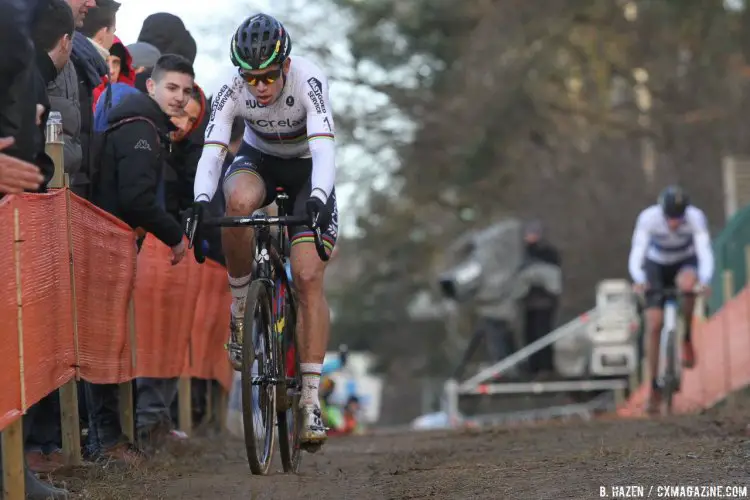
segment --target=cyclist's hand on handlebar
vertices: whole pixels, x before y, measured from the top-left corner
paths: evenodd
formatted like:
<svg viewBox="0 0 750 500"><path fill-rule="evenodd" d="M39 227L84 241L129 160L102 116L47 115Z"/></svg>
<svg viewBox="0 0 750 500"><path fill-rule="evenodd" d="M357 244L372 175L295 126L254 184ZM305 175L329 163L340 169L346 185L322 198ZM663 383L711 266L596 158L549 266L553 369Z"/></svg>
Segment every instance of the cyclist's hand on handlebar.
<svg viewBox="0 0 750 500"><path fill-rule="evenodd" d="M330 224L331 214L325 202L315 196L311 196L306 203L306 208L307 214L310 220L310 224L313 229L320 229L321 233L325 232Z"/></svg>
<svg viewBox="0 0 750 500"><path fill-rule="evenodd" d="M189 248L192 248L195 243L197 234L199 231L199 227L203 219L208 212L208 202L202 200L193 202L192 207L187 210L187 214L185 232L189 240Z"/></svg>
<svg viewBox="0 0 750 500"><path fill-rule="evenodd" d="M634 295L635 294L641 296L643 296L645 292L648 288L648 283L634 283L632 287Z"/></svg>

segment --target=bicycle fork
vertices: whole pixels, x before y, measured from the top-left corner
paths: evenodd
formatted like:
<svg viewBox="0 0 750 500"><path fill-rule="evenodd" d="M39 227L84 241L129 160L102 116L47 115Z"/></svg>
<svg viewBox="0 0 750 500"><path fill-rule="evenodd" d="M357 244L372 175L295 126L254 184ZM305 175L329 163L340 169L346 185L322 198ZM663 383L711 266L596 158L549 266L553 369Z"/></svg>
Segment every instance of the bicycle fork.
<svg viewBox="0 0 750 500"><path fill-rule="evenodd" d="M677 304L670 300L665 303L664 310L663 325L661 330L658 357L658 364L657 383L663 390L668 383L674 383L671 379L674 375L668 365L670 361L670 355L669 350L674 349L673 336L677 334Z"/></svg>

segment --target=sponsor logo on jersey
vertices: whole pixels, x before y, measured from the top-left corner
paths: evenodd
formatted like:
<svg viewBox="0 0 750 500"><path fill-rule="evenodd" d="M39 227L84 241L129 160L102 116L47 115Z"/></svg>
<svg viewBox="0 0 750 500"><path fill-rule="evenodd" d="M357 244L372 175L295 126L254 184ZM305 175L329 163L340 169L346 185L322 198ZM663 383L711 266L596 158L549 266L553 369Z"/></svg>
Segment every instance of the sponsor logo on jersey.
<svg viewBox="0 0 750 500"><path fill-rule="evenodd" d="M233 93L232 89L229 86L225 85L221 87L221 88L213 102L211 111L210 120L213 121L217 112L223 110L223 109L227 102L231 97Z"/></svg>
<svg viewBox="0 0 750 500"><path fill-rule="evenodd" d="M317 113L322 114L327 113L323 97L322 85L321 81L314 77L312 77L307 80L308 85L310 86L311 90L308 95L312 102L315 108Z"/></svg>
<svg viewBox="0 0 750 500"><path fill-rule="evenodd" d="M261 128L297 128L302 126L306 124L306 119L301 119L293 120L289 118L278 120L272 120L260 119L256 120L252 119L247 119L247 121L250 125Z"/></svg>
<svg viewBox="0 0 750 500"><path fill-rule="evenodd" d="M256 101L257 100L248 99L246 101L246 106L252 109L260 108L264 108L266 107Z"/></svg>
<svg viewBox="0 0 750 500"><path fill-rule="evenodd" d="M290 95L290 96L287 97L286 102L287 106L291 107L294 106L295 101L294 97Z"/></svg>

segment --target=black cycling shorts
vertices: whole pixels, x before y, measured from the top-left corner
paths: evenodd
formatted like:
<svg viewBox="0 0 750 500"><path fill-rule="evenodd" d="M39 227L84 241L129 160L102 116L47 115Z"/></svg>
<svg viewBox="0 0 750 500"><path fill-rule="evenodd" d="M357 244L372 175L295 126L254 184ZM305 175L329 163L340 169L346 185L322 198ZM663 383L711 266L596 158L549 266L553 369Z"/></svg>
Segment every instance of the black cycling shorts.
<svg viewBox="0 0 750 500"><path fill-rule="evenodd" d="M266 196L262 207L267 206L276 200L277 188L283 189L293 203L292 215L299 216L306 216L306 202L310 196L311 190L312 158L296 158L286 159L266 154L259 151L243 141L236 157L225 173L224 181L235 175L244 173L255 175L264 183ZM334 187L327 201L327 206L331 214L331 220L328 228L322 236L329 255L333 249L338 235L338 212ZM307 226L294 226L289 228L289 236L292 245L304 242L314 243L313 234Z"/></svg>
<svg viewBox="0 0 750 500"><path fill-rule="evenodd" d="M646 308L663 308L666 299L660 290L666 288L672 288L676 287L676 279L678 275L683 269L690 268L697 268L698 264L697 257L693 256L673 264L660 264L646 259L643 266L649 287L645 294L646 304Z"/></svg>

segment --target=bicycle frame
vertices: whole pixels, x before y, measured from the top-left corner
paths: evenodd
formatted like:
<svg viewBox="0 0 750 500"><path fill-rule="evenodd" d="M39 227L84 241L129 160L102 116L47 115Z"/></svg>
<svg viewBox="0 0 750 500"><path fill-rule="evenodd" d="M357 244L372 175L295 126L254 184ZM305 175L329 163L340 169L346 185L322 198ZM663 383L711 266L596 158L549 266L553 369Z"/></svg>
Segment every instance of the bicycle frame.
<svg viewBox="0 0 750 500"><path fill-rule="evenodd" d="M682 344L684 332L680 309L681 297L687 295L694 296L695 292L684 292L671 287L663 290L655 290L665 295L665 301L663 309L663 322L660 336L656 382L662 392L666 405L667 413L671 413L674 394L680 391L681 385L682 361Z"/></svg>
<svg viewBox="0 0 750 500"><path fill-rule="evenodd" d="M194 249L196 260L200 263L205 260L200 244L193 245L194 240L201 241L200 234L202 225L226 227L255 227L254 270L247 301L252 299L252 307L246 306L245 323L255 330L256 306L266 307L261 317L265 318L263 340L244 340L242 344L243 364L242 377L243 399L243 415L249 464L253 474L267 474L273 454L274 431L267 428L268 418L274 418L278 427L282 463L285 471L298 471L300 457L298 410L293 409L301 388L296 358L296 332L286 335L285 321L294 328L296 313L293 289L286 268L290 245L287 226L306 226L312 230L316 250L320 259L327 262L330 258L323 243L320 227L306 216L287 216L291 208L287 194L280 190L277 194L280 216L254 215L239 217L220 217L201 221L201 216L187 222L190 247ZM258 457L257 436L250 434L259 430L251 419L258 413L265 415L262 427L266 429L261 459ZM244 402L253 399L255 389L265 390L266 398L261 400L259 393L257 406L244 406ZM271 234L271 225L279 228L278 239ZM258 358L258 347L263 350L263 360ZM274 417L268 415L269 405L276 406L271 412ZM294 361L285 363L290 353ZM258 372L253 370L258 362Z"/></svg>
<svg viewBox="0 0 750 500"><path fill-rule="evenodd" d="M679 305L677 297L673 295L669 295L665 302L663 310L663 323L660 336L658 372L657 377L657 381L661 388L665 388L669 383L678 382L681 374L681 345L682 329L678 328L679 322ZM675 366L668 366L671 364Z"/></svg>

